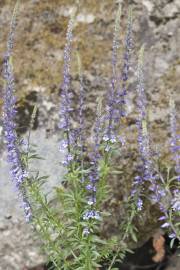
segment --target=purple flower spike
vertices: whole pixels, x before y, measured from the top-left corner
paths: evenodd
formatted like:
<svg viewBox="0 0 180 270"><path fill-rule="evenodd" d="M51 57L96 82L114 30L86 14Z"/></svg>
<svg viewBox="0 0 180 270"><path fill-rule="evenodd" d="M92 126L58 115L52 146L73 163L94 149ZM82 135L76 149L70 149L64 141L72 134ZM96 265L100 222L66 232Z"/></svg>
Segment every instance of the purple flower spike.
<svg viewBox="0 0 180 270"><path fill-rule="evenodd" d="M71 154L71 142L72 136L71 132L72 130L70 120L70 113L73 111L71 102L72 94L70 91L70 86L71 82L70 77L70 70L71 58L72 42L73 36L72 32L74 23L73 17L72 17L69 22L67 31L66 36L66 42L64 50L64 61L63 76L63 80L61 98L61 103L60 110L59 114L60 118L59 128L63 131L64 136L66 136L65 141L66 139L68 153Z"/></svg>
<svg viewBox="0 0 180 270"><path fill-rule="evenodd" d="M143 202L141 198L140 199L141 191L141 186L143 181L142 177L138 176L134 177L133 185L132 186L131 195L132 197L136 196L137 198L137 210L140 211L141 211L143 206Z"/></svg>
<svg viewBox="0 0 180 270"><path fill-rule="evenodd" d="M106 119L108 123L104 136L107 138L107 141L110 141L114 135L115 132L114 127L114 122L117 122L116 115L117 115L116 104L116 99L117 99L116 95L117 79L118 81L117 74L117 53L119 46L119 39L118 39L120 28L121 9L121 5L119 3L119 7L117 12L115 25L113 42L112 51L112 76L111 78L109 90L107 96L107 104L105 120Z"/></svg>
<svg viewBox="0 0 180 270"><path fill-rule="evenodd" d="M143 61L144 47L142 47L140 51L138 63L137 80L138 80L137 91L137 97L138 117L137 121L138 137L138 141L139 151L143 165L143 179L149 181L154 184L154 180L152 176L153 175L151 153L150 149L149 134L148 134L146 118L147 118L146 113L146 108L147 104L145 92L144 88L143 67Z"/></svg>
<svg viewBox="0 0 180 270"><path fill-rule="evenodd" d="M123 60L123 64L122 71L120 81L122 84L121 86L120 83L117 89L117 97L116 102L119 108L119 116L117 120L119 121L119 118L124 117L126 114L124 106L126 104L126 100L125 98L127 94L127 81L129 76L130 62L130 58L133 45L132 42L132 23L133 25L132 16L132 7L129 8L128 16L128 20L127 31L125 39L125 50Z"/></svg>
<svg viewBox="0 0 180 270"><path fill-rule="evenodd" d="M22 184L23 184L24 180L28 177L27 173L22 163L21 158L21 154L18 147L16 131L15 129L16 127L15 121L16 111L15 107L16 99L14 95L15 90L14 89L14 77L13 70L11 62L11 58L14 41L14 34L16 26L17 20L18 3L17 1L12 19L10 31L9 36L7 43L7 50L4 59L3 67L5 84L4 93L3 119L4 135L8 153L8 161L11 166L10 172L12 180L16 187L19 195L22 202L27 222L31 219L31 208L29 203L26 197L26 193L24 188Z"/></svg>
<svg viewBox="0 0 180 270"><path fill-rule="evenodd" d="M93 151L91 154L90 159L91 169L89 173L89 182L86 186L86 190L91 194L88 194L88 196L91 195L91 199L89 200L88 198L88 205L95 205L96 201L96 185L99 180L99 172L98 170L99 160L101 156L100 155L99 149L101 136L101 124L102 126L101 119L101 113L100 106L99 104L96 115L96 119L94 129L94 142Z"/></svg>

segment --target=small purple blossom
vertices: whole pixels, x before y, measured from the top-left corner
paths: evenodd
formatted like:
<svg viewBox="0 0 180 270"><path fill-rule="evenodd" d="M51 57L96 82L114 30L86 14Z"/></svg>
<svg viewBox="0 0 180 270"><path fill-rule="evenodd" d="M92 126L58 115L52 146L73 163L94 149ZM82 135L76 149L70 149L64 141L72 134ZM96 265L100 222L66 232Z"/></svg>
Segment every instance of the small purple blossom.
<svg viewBox="0 0 180 270"><path fill-rule="evenodd" d="M132 197L136 196L137 198L137 210L140 211L141 211L143 206L143 202L141 198L140 197L141 193L141 189L143 180L141 176L137 176L133 178L135 179L134 180L132 186L131 195Z"/></svg>
<svg viewBox="0 0 180 270"><path fill-rule="evenodd" d="M64 152L67 151L68 145L68 141L66 140L61 140L59 146L59 148L60 152Z"/></svg>
<svg viewBox="0 0 180 270"><path fill-rule="evenodd" d="M92 191L96 192L96 187L94 185L90 184L86 185L86 190Z"/></svg>
<svg viewBox="0 0 180 270"><path fill-rule="evenodd" d="M170 233L169 236L169 238L173 238L171 239L176 238L176 234L174 233Z"/></svg>
<svg viewBox="0 0 180 270"><path fill-rule="evenodd" d="M90 233L89 227L88 229L87 227L83 229L83 236L86 236L87 237Z"/></svg>
<svg viewBox="0 0 180 270"><path fill-rule="evenodd" d="M167 228L171 225L167 222L163 224L162 223L161 228Z"/></svg>
<svg viewBox="0 0 180 270"><path fill-rule="evenodd" d="M23 210L24 208L26 222L29 222L32 218L32 213L30 205L26 198L24 196L22 204Z"/></svg>
<svg viewBox="0 0 180 270"><path fill-rule="evenodd" d="M100 214L98 211L94 210L87 210L83 216L83 220L87 220L91 219L100 220L101 219Z"/></svg>
<svg viewBox="0 0 180 270"><path fill-rule="evenodd" d="M141 176L138 176L134 177L134 180L132 184L131 196L134 196L135 194L139 194L143 180Z"/></svg>
<svg viewBox="0 0 180 270"><path fill-rule="evenodd" d="M180 193L178 192L176 193L174 193L174 197L171 202L171 205L173 210L178 213L179 211L180 213Z"/></svg>
<svg viewBox="0 0 180 270"><path fill-rule="evenodd" d="M66 154L63 161L62 162L63 165L65 166L69 166L69 165L73 160L73 156L70 154Z"/></svg>
<svg viewBox="0 0 180 270"><path fill-rule="evenodd" d="M154 176L153 178L152 176L152 184L149 186L149 190L153 193L150 196L152 202L155 203L159 203L160 209L163 212L167 211L165 209L165 204L164 206L161 202L162 198L168 195L166 191L163 187L160 186L162 185L157 185L157 184L155 179L153 183Z"/></svg>
<svg viewBox="0 0 180 270"><path fill-rule="evenodd" d="M115 143L117 140L116 136L112 134L110 138L106 135L103 136L103 140L106 142L110 141L111 143Z"/></svg>
<svg viewBox="0 0 180 270"><path fill-rule="evenodd" d="M143 206L143 202L141 198L138 198L137 205L137 210L140 211L141 211Z"/></svg>
<svg viewBox="0 0 180 270"><path fill-rule="evenodd" d="M160 216L162 217L158 218L159 221L166 220L168 218L165 216Z"/></svg>

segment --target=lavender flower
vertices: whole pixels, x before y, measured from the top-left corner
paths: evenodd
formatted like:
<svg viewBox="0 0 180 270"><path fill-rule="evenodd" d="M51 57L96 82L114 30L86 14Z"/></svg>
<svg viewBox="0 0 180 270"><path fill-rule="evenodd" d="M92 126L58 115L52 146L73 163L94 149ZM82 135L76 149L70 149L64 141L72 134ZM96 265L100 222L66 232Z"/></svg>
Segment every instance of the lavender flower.
<svg viewBox="0 0 180 270"><path fill-rule="evenodd" d="M117 12L115 25L113 42L112 51L112 76L110 84L110 88L108 92L107 99L107 104L106 115L105 119L109 122L104 135L110 141L114 135L115 130L114 129L114 122L116 118L116 110L115 106L116 102L116 94L117 74L117 51L119 47L118 35L119 35L121 11L121 6L119 3L119 7Z"/></svg>
<svg viewBox="0 0 180 270"><path fill-rule="evenodd" d="M174 197L171 202L172 208L174 211L178 213L179 211L180 213L180 195L179 190L175 191L174 192Z"/></svg>
<svg viewBox="0 0 180 270"><path fill-rule="evenodd" d="M166 207L167 206L162 203L162 198L166 196L167 194L165 190L159 185L157 183L158 178L159 180L159 175L155 174L152 158L152 155L150 147L150 141L148 132L146 119L147 117L146 109L147 105L146 97L144 88L143 67L143 61L144 47L142 47L139 54L138 66L137 75L138 82L137 89L137 97L138 117L137 122L138 136L138 140L139 152L141 157L142 163L142 174L143 180L150 182L149 189L151 193L150 197L152 201L152 202L157 203L159 204L160 210L165 214L167 210Z"/></svg>
<svg viewBox="0 0 180 270"><path fill-rule="evenodd" d="M143 202L141 198L138 198L137 205L137 210L140 211L141 211L143 206Z"/></svg>
<svg viewBox="0 0 180 270"><path fill-rule="evenodd" d="M91 191L97 192L96 191L96 187L94 185L90 184L89 184L87 185L86 186L86 190Z"/></svg>
<svg viewBox="0 0 180 270"><path fill-rule="evenodd" d="M165 216L161 216L158 220L163 221L161 220L166 220L168 218Z"/></svg>
<svg viewBox="0 0 180 270"><path fill-rule="evenodd" d="M94 210L88 210L84 213L83 218L83 220L87 220L91 219L100 220L101 218L99 212Z"/></svg>
<svg viewBox="0 0 180 270"><path fill-rule="evenodd" d="M94 147L93 151L91 155L91 166L92 164L91 171L89 177L91 183L93 187L93 191L95 192L95 187L96 183L99 179L98 165L100 157L99 146L100 146L101 134L102 129L101 128L102 124L101 119L101 107L99 103L97 110L96 117L96 119L94 129Z"/></svg>
<svg viewBox="0 0 180 270"><path fill-rule="evenodd" d="M117 121L119 121L119 118L125 116L125 111L124 106L126 102L125 98L127 94L127 82L129 74L130 62L130 57L132 49L132 7L129 8L128 17L128 22L127 31L125 39L125 50L123 58L123 66L120 81L122 84L121 86L119 82L119 85L117 91L116 103L119 108L118 113L119 111L119 116L117 117Z"/></svg>
<svg viewBox="0 0 180 270"><path fill-rule="evenodd" d="M101 124L102 126L101 117L101 103L99 102L96 115L96 119L94 129L94 144L93 151L91 154L90 158L90 162L91 166L89 176L89 182L85 187L88 193L87 203L89 208L83 216L83 219L86 220L91 219L89 218L99 219L100 215L95 209L96 207L96 191L97 191L96 187L97 183L99 180L99 170L98 170L100 155L99 149L101 137Z"/></svg>
<svg viewBox="0 0 180 270"><path fill-rule="evenodd" d="M167 222L163 224L162 223L161 228L167 228L171 225Z"/></svg>
<svg viewBox="0 0 180 270"><path fill-rule="evenodd" d="M65 158L62 162L63 165L68 166L71 162L73 160L73 156L71 154L67 154L66 153Z"/></svg>
<svg viewBox="0 0 180 270"><path fill-rule="evenodd" d="M133 178L135 179L134 180L132 186L131 195L134 199L134 197L137 198L137 203L136 201L137 206L137 210L140 211L141 211L143 206L143 202L141 198L140 198L142 186L143 180L141 176L137 176Z"/></svg>
<svg viewBox="0 0 180 270"><path fill-rule="evenodd" d="M23 184L24 181L28 176L27 172L22 163L21 158L21 154L18 146L17 139L17 135L15 130L16 126L15 121L16 111L15 107L16 99L14 95L14 77L12 65L11 60L12 51L14 42L14 34L16 26L17 20L17 14L19 2L17 2L14 11L11 23L11 26L9 36L7 43L7 50L4 59L4 65L3 63L5 84L4 93L3 122L5 139L8 152L8 161L11 165L10 173L13 181L16 187L20 197L22 201L22 206L24 210L27 222L31 219L31 208L29 203L26 197L26 193Z"/></svg>
<svg viewBox="0 0 180 270"><path fill-rule="evenodd" d="M137 77L138 81L137 90L137 99L138 117L137 121L138 135L138 140L139 150L141 157L143 165L143 176L144 180L148 180L152 182L153 172L152 168L152 164L150 148L149 137L147 129L146 114L146 109L147 103L144 89L143 68L143 61L144 47L142 47L139 54L138 66Z"/></svg>
<svg viewBox="0 0 180 270"><path fill-rule="evenodd" d="M67 150L68 146L68 141L64 139L60 141L59 148L60 153L61 152L65 152Z"/></svg>
<svg viewBox="0 0 180 270"><path fill-rule="evenodd" d="M174 232L169 234L169 238L176 238L176 234Z"/></svg>
<svg viewBox="0 0 180 270"><path fill-rule="evenodd" d="M142 177L138 176L137 176L133 178L135 179L134 180L132 185L131 196L133 196L138 193L139 193L139 190L141 186L142 182Z"/></svg>
<svg viewBox="0 0 180 270"><path fill-rule="evenodd" d="M64 50L64 61L63 76L63 80L61 98L61 103L59 117L60 115L60 121L59 126L62 130L64 134L64 136L66 136L65 140L67 145L68 154L66 159L64 162L64 164L68 165L72 159L69 159L69 155L71 155L71 139L73 138L71 130L72 130L70 120L70 113L73 111L71 102L72 94L70 91L70 72L71 56L72 42L73 36L72 32L74 23L73 16L72 16L69 22L67 31L66 36L66 42ZM62 146L62 141L61 144Z"/></svg>

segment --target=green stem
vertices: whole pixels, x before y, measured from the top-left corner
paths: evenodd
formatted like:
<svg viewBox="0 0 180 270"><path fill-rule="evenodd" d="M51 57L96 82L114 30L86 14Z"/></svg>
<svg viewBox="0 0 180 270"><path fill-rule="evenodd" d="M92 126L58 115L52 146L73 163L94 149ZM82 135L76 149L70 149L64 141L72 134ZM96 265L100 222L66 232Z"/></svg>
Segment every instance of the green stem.
<svg viewBox="0 0 180 270"><path fill-rule="evenodd" d="M47 206L37 188L36 186L34 190L34 191L36 195L35 195L37 200L43 208L45 211L49 220L53 221L53 223L55 226L55 227L59 229L60 228L62 229L63 227L61 223L59 223L59 219L58 221L52 214Z"/></svg>
<svg viewBox="0 0 180 270"><path fill-rule="evenodd" d="M37 218L36 221L40 228L39 231L37 228L37 232L38 230L41 234L41 235L44 239L44 241L48 241L50 248L50 255L49 253L50 258L52 261L54 265L57 269L57 270L61 270L57 264L54 258L55 257L51 255L52 253L52 249L57 253L55 254L59 254L59 248L53 243L47 230L45 230L45 226L42 225L40 219ZM49 254L47 245L45 242L45 248ZM52 246L53 244L53 248Z"/></svg>
<svg viewBox="0 0 180 270"><path fill-rule="evenodd" d="M128 220L128 222L126 228L125 233L122 239L122 241L126 241L124 240L128 237L129 233L129 229L135 215L134 210L132 210L130 217ZM114 255L110 265L108 269L106 270L111 270L114 264L121 249L121 246L119 246L117 250L115 255Z"/></svg>

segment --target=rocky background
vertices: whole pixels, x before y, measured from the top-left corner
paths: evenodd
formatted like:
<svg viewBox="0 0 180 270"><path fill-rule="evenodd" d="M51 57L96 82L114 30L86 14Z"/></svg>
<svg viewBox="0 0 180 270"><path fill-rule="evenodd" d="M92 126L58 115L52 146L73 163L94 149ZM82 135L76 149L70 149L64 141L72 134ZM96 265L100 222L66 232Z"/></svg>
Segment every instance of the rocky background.
<svg viewBox="0 0 180 270"><path fill-rule="evenodd" d="M33 142L37 142L41 155L48 153L48 162L37 164L43 173L52 175L48 189L60 182L63 170L59 165L60 158L57 147L58 136L57 129L59 96L62 79L63 50L65 42L65 36L68 20L76 1L72 0L23 0L21 4L14 51L14 69L16 80L16 87L18 99L18 132L25 134L27 129L34 104L38 104L38 112L32 136ZM122 0L123 11L121 25L121 37L122 43L119 52L119 63L121 63L123 48L123 40L125 31L128 5L132 3L134 10L134 20L133 33L134 49L132 55L131 77L129 83L127 110L128 114L125 125L132 147L131 152L133 158L134 140L133 136L135 125L135 78L133 74L136 72L137 52L141 45L145 43L145 87L149 103L148 110L152 140L161 152L165 160L168 158L168 140L169 135L168 118L168 111L169 95L173 93L178 111L180 106L180 97L179 93L180 77L180 0ZM111 52L115 9L118 1L108 0L103 1L91 0L80 0L74 35L74 50L79 50L82 60L85 88L87 95L87 107L86 111L87 121L87 126L90 127L93 121L97 97L105 95L111 70ZM42 263L45 259L40 250L38 241L24 221L22 212L17 201L17 197L9 180L2 136L2 123L0 119L0 143L1 147L0 170L0 270L22 270ZM0 0L0 69L2 68L3 56L5 50L10 21L15 1L11 0ZM72 65L72 75L74 100L76 104L79 87L77 62L74 54ZM3 80L1 75L0 80L0 112L2 108ZM132 176L129 169L132 165L126 166L126 177ZM114 184L117 189L118 184L123 189L122 181ZM148 238L152 228L144 232ZM121 160L122 167L128 161ZM117 202L112 202L112 209L114 204L117 210ZM117 200L122 199L120 195L116 195ZM114 222L118 224L118 217Z"/></svg>

